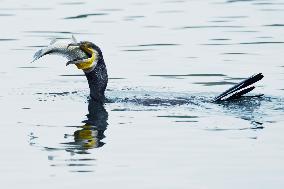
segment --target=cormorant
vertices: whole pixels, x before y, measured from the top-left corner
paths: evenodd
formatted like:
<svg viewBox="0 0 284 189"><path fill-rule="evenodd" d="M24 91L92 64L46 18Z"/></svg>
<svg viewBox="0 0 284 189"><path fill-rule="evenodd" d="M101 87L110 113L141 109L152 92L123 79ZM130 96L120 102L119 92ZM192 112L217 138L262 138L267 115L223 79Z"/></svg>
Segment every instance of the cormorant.
<svg viewBox="0 0 284 189"><path fill-rule="evenodd" d="M90 90L90 96L92 99L101 103L104 103L105 99L105 90L108 82L108 78L107 69L104 60L102 52L100 48L92 42L86 41L77 42L74 36L72 36L72 42L59 42L54 39L46 49L42 49L35 53L33 62L34 61L43 56L47 54L59 54L66 57L69 60L66 65L75 64L77 68L83 70L87 78ZM241 97L245 94L251 91L256 87L251 85L260 80L264 77L261 72L253 75L237 84L219 95L211 101L216 102L237 99Z"/></svg>
<svg viewBox="0 0 284 189"><path fill-rule="evenodd" d="M90 90L90 96L92 99L102 103L105 101L105 91L108 81L108 76L107 71L102 52L98 46L93 43L86 41L78 42L72 35L72 42L62 42L55 40L51 41L50 45L47 47L38 51L35 53L33 62L43 56L49 54L57 54L61 55L65 57L69 60L65 65L74 64L78 67L76 68L83 70L88 81L89 86Z"/></svg>

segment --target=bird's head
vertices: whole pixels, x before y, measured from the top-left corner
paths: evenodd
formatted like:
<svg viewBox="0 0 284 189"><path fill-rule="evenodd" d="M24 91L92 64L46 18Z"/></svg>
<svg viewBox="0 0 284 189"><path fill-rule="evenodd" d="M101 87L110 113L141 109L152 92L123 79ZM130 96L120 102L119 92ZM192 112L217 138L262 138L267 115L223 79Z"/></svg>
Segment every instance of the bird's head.
<svg viewBox="0 0 284 189"><path fill-rule="evenodd" d="M78 43L70 43L67 48L71 47L72 46L79 47L86 55L87 53L88 58L85 59L75 60L67 62L67 65L71 64L75 64L76 65L78 69L82 69L83 71L88 72L92 71L96 66L100 59L102 59L102 53L99 47L94 44L94 43L87 41L82 41Z"/></svg>

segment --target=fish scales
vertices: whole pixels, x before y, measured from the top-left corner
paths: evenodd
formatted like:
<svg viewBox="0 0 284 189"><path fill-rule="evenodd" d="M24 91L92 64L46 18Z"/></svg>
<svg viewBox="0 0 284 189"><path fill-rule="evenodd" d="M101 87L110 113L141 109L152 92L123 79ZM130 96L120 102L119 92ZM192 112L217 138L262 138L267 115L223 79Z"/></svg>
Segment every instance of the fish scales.
<svg viewBox="0 0 284 189"><path fill-rule="evenodd" d="M68 61L79 60L88 58L88 55L77 46L68 46L73 42L67 41L57 41L59 42L55 42L45 48L41 49L35 53L34 58L32 62L48 54L55 54L60 55L68 59Z"/></svg>

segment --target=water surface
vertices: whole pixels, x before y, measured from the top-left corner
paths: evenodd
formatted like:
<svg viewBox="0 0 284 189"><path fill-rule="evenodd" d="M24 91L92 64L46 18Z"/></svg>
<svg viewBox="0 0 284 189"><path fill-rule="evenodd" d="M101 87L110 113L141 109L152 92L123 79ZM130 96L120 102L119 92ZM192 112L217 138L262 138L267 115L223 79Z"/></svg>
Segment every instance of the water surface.
<svg viewBox="0 0 284 189"><path fill-rule="evenodd" d="M284 184L284 164L283 131L284 99L283 95L284 65L282 61L284 42L283 32L284 0L181 0L93 1L83 0L75 1L59 0L40 1L32 0L24 1L2 0L0 11L1 34L0 39L1 66L0 75L0 135L1 141L0 149L1 183L4 188L67 188L89 187L112 188L116 187L137 188L255 188L281 188ZM80 40L89 40L100 46L104 54L110 78L106 94L109 100L104 107L87 100L89 91L86 80L82 72L71 66L65 67L65 58L54 56L47 56L32 64L30 62L34 53L39 49L45 47L54 38L65 39L70 38L73 33ZM262 71L265 77L257 86L255 94L264 93L264 97L217 104L211 103L211 99L234 84L251 75Z"/></svg>

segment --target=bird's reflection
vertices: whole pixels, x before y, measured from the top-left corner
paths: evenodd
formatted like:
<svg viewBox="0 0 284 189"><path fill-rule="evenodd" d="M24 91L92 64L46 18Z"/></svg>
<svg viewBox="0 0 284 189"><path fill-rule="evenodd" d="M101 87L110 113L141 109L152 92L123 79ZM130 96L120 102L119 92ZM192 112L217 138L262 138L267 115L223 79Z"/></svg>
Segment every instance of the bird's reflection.
<svg viewBox="0 0 284 189"><path fill-rule="evenodd" d="M70 146L65 149L68 151L78 152L81 153L86 150L93 148L97 148L102 147L105 143L101 141L101 140L105 138L105 137L104 133L107 128L108 113L105 108L103 104L94 100L90 99L89 101L87 119L83 121L84 125L80 126L79 129L74 132L74 141L66 143L62 143L68 146Z"/></svg>
<svg viewBox="0 0 284 189"><path fill-rule="evenodd" d="M83 121L85 124L79 129L74 132L74 140L73 144L79 148L85 149L96 148L103 146L104 144L101 140L105 137L104 133L107 128L108 122L107 124L108 114L103 105L99 102L98 102L91 99L89 101L88 109L87 120Z"/></svg>
<svg viewBox="0 0 284 189"><path fill-rule="evenodd" d="M87 119L83 121L83 126L75 126L76 130L73 134L65 134L64 140L70 140L67 142L59 142L54 146L41 144L40 140L41 138L32 133L29 135L30 139L29 142L31 146L38 147L42 149L48 153L48 159L51 163L50 166L55 167L69 167L70 172L93 172L93 168L96 160L93 151L91 154L90 149L102 147L105 143L101 141L105 138L104 132L107 128L108 113L104 107L102 103L90 99L88 103L88 110Z"/></svg>

